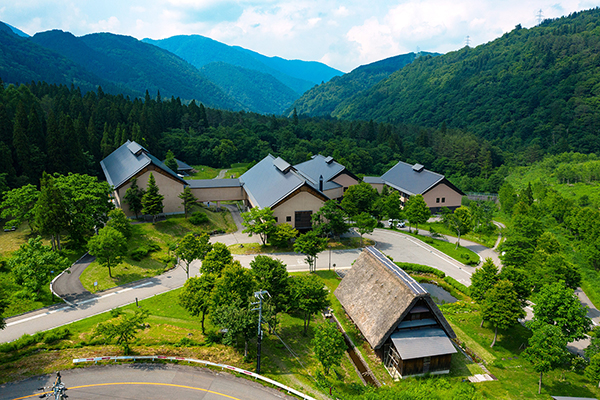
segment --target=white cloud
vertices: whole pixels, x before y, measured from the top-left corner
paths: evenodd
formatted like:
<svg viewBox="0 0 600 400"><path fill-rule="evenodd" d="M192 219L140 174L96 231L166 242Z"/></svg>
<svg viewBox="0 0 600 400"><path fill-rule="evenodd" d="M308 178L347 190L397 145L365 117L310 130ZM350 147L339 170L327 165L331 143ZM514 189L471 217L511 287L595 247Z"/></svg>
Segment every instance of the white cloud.
<svg viewBox="0 0 600 400"><path fill-rule="evenodd" d="M89 25L94 31L109 32L113 32L118 31L120 26L120 22L118 18L114 16L112 16L106 20L101 20L95 23L90 23Z"/></svg>
<svg viewBox="0 0 600 400"><path fill-rule="evenodd" d="M332 12L335 17L342 18L344 18L350 15L352 15L351 14L350 10L346 7L345 6L341 6Z"/></svg>

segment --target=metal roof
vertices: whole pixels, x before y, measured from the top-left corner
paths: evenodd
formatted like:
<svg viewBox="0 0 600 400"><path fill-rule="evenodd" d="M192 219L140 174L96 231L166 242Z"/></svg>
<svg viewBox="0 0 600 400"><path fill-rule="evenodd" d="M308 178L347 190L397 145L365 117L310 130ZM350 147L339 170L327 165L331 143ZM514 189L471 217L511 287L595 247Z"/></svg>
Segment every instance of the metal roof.
<svg viewBox="0 0 600 400"><path fill-rule="evenodd" d="M442 328L423 328L421 329L411 329L399 331L392 334L391 339L399 354L402 360L407 360L425 357L429 357L441 355L457 353L456 349Z"/></svg>
<svg viewBox="0 0 600 400"><path fill-rule="evenodd" d="M152 164L163 170L182 183L186 183L182 179L178 177L176 173L165 166L163 162L158 159L147 152L147 150L135 142L127 141L100 162L102 168L108 183L115 188L119 188L140 171L149 165Z"/></svg>
<svg viewBox="0 0 600 400"><path fill-rule="evenodd" d="M400 161L397 164L380 177L382 180L389 185L401 191L410 195L422 194L439 182L444 179L443 175L422 168L418 171L413 168L413 165Z"/></svg>
<svg viewBox="0 0 600 400"><path fill-rule="evenodd" d="M250 199L253 204L261 208L273 207L290 194L297 189L307 184L318 191L318 181L316 187L299 174L292 166L280 158L276 158L270 154L241 176L239 179ZM327 198L324 194L323 198Z"/></svg>
<svg viewBox="0 0 600 400"><path fill-rule="evenodd" d="M365 176L362 180L366 183L373 184L383 184L386 182L380 177L369 177Z"/></svg>
<svg viewBox="0 0 600 400"><path fill-rule="evenodd" d="M192 189L199 188L216 188L237 187L241 187L242 185L238 179L186 179L185 181Z"/></svg>
<svg viewBox="0 0 600 400"><path fill-rule="evenodd" d="M182 161L177 159L175 159L177 163L178 166L177 169L183 171L189 171L193 169L193 167Z"/></svg>
<svg viewBox="0 0 600 400"><path fill-rule="evenodd" d="M418 328L416 327L432 326L439 325L436 323L438 322L433 319L422 319L418 320L408 320L400 322L397 329ZM427 311L429 311L428 308ZM411 310L412 311L415 309Z"/></svg>
<svg viewBox="0 0 600 400"><path fill-rule="evenodd" d="M307 161L294 166L301 174L314 183L317 183L318 188L319 177L322 175L324 180L324 190L329 189L326 185L328 181L329 181L341 172L345 170L344 166L338 163L331 157L325 157L319 154L317 154ZM331 188L341 186L339 185L330 187Z"/></svg>

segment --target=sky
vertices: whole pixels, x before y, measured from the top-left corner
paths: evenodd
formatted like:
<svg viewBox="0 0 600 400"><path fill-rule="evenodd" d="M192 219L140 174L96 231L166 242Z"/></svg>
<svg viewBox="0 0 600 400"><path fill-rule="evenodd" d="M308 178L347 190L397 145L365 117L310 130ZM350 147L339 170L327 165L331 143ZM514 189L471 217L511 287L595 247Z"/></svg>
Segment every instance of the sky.
<svg viewBox="0 0 600 400"><path fill-rule="evenodd" d="M518 23L527 28L537 25L540 12L543 18L555 18L575 12L600 6L600 0L501 0L372 0L368 1L346 0L106 0L99 1L80 0L0 0L0 21L10 24L30 35L52 29L68 31L77 36L98 32L108 32L142 38L162 39L176 35L199 34L230 45L237 45L270 56L322 62L346 73L359 66L400 54L422 51L445 53L459 49L468 44L472 47L491 41L514 28Z"/></svg>

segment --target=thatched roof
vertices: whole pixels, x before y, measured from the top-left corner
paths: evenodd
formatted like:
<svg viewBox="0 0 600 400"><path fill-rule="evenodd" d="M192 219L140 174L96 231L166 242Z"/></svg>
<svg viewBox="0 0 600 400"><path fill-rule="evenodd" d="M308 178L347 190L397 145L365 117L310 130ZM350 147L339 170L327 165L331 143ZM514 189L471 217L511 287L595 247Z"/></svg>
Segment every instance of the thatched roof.
<svg viewBox="0 0 600 400"><path fill-rule="evenodd" d="M373 247L367 247L361 253L351 269L342 280L335 293L347 313L357 326L374 350L380 348L412 308L421 300L425 303L449 338L455 338L456 335L428 293L411 277L392 262L383 254Z"/></svg>

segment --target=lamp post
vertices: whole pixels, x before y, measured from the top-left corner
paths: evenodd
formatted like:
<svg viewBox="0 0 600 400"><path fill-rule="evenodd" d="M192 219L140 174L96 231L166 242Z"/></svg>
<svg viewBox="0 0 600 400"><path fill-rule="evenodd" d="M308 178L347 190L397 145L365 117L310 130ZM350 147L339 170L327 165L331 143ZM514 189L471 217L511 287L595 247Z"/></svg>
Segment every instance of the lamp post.
<svg viewBox="0 0 600 400"><path fill-rule="evenodd" d="M328 245L329 251L329 265L328 269L330 272L331 268L331 245Z"/></svg>

